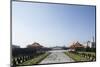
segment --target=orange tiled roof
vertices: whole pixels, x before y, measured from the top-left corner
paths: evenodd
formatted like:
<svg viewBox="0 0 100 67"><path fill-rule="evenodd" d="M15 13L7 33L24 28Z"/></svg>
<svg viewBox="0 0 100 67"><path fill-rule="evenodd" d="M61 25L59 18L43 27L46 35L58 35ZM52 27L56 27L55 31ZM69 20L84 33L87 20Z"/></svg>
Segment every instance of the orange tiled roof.
<svg viewBox="0 0 100 67"><path fill-rule="evenodd" d="M84 46L78 42L74 43L72 43L74 44L69 47L73 49L78 48L84 48Z"/></svg>
<svg viewBox="0 0 100 67"><path fill-rule="evenodd" d="M34 42L36 43L34 43L30 45L27 46L33 48L40 47L44 47L42 46L38 43Z"/></svg>

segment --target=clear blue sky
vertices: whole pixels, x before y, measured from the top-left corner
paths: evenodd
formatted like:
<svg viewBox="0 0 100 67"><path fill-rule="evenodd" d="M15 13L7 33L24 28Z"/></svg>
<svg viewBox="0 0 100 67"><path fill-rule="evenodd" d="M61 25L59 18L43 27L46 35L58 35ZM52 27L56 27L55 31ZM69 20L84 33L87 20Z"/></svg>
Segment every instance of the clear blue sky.
<svg viewBox="0 0 100 67"><path fill-rule="evenodd" d="M34 42L37 42L44 46L63 46L63 45L67 46L68 43L73 41L77 41L84 42L88 40L91 40L92 36L96 35L95 34L95 7L93 6L83 6L69 5L51 4L38 3L22 2L13 2L12 5L12 42L14 45L18 45L22 47L26 47L25 46Z"/></svg>

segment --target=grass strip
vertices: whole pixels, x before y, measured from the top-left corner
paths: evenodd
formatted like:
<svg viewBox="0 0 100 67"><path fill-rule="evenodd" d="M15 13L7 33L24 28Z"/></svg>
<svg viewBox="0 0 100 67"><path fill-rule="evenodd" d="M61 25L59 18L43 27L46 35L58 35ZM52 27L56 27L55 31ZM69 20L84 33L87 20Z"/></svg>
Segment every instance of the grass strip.
<svg viewBox="0 0 100 67"><path fill-rule="evenodd" d="M40 55L35 58L29 60L21 64L18 65L29 65L38 64L40 62L50 54L51 53L45 53L41 55Z"/></svg>
<svg viewBox="0 0 100 67"><path fill-rule="evenodd" d="M87 61L89 60L85 58L77 54L76 54L69 52L63 52L75 61L77 62L82 61Z"/></svg>

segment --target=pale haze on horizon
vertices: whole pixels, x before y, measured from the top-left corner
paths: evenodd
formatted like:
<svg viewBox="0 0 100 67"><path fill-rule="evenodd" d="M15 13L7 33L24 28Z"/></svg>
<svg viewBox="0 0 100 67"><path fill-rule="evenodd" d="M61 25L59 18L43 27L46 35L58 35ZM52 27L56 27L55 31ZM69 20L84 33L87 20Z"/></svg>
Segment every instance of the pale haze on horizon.
<svg viewBox="0 0 100 67"><path fill-rule="evenodd" d="M39 43L44 46L48 47L57 46L66 46L70 43L74 41L85 42L92 39L92 36L96 37L95 36L95 6L87 6L69 5L53 4L39 3L21 2L12 2L12 44L22 46L20 47L25 47L29 44L31 44L35 42Z"/></svg>

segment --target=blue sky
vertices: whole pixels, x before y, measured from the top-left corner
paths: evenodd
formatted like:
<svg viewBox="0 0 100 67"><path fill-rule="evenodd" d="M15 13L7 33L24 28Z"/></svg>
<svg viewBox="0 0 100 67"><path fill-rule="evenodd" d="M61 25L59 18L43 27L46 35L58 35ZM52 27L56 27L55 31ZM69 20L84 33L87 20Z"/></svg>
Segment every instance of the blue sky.
<svg viewBox="0 0 100 67"><path fill-rule="evenodd" d="M92 36L96 35L95 34L95 7L93 6L83 6L69 5L51 4L38 3L22 2L13 2L12 5L12 43L19 46L24 47L28 45L28 44L32 44L33 42L37 42L44 46L67 46L69 42L77 41L84 42L88 40L91 40Z"/></svg>

